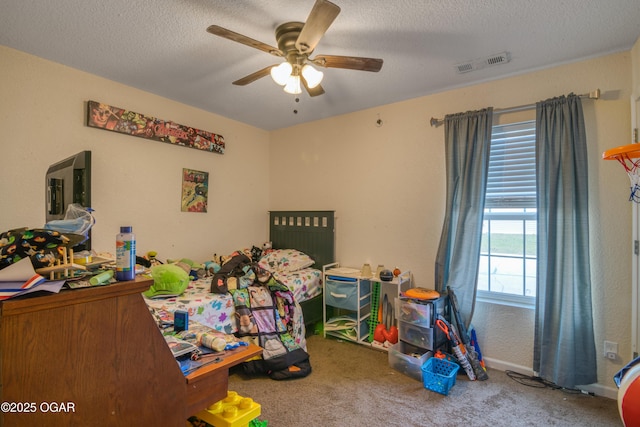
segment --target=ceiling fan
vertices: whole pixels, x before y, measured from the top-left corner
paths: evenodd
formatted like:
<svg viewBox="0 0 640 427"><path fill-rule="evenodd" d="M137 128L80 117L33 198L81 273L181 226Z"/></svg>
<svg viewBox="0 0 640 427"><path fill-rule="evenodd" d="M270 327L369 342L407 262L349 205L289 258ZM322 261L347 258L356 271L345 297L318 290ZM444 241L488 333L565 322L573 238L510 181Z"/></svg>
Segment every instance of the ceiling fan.
<svg viewBox="0 0 640 427"><path fill-rule="evenodd" d="M340 12L340 7L326 0L316 0L306 22L288 22L278 26L275 32L278 48L269 45L216 25L212 25L207 28L207 32L260 50L275 56L286 59L280 64L271 65L233 82L234 85L244 86L270 74L276 83L284 87L285 92L293 94L302 93L301 84L306 89L310 96L317 96L323 94L324 90L320 84L324 73L312 68L312 64L328 68L337 68L376 72L382 68L383 59L346 56L326 55L318 55L313 58L309 58L319 41Z"/></svg>

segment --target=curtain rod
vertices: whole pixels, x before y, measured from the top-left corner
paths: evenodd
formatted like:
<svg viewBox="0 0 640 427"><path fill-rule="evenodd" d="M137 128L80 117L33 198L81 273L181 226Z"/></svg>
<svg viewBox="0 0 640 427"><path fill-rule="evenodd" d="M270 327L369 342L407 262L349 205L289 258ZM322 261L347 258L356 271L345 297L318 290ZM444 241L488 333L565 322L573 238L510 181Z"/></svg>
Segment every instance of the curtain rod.
<svg viewBox="0 0 640 427"><path fill-rule="evenodd" d="M498 114L514 112L532 109L536 107L536 103L532 104L529 104L512 107L504 108L497 108L492 111ZM595 99L599 99L601 93L599 88L593 91L585 94L577 95L581 98ZM432 117L430 120L430 124L432 127L436 127L444 123L444 119L440 119Z"/></svg>

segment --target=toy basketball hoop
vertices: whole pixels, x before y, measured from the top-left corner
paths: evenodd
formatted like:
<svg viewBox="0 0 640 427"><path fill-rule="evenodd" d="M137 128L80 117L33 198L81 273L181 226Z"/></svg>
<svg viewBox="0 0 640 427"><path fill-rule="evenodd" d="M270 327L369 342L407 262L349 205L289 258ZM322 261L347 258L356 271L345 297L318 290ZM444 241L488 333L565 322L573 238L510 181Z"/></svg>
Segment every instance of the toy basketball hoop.
<svg viewBox="0 0 640 427"><path fill-rule="evenodd" d="M617 160L624 168L630 179L630 195L629 200L640 204L640 144L636 143L613 148L603 152L603 160Z"/></svg>

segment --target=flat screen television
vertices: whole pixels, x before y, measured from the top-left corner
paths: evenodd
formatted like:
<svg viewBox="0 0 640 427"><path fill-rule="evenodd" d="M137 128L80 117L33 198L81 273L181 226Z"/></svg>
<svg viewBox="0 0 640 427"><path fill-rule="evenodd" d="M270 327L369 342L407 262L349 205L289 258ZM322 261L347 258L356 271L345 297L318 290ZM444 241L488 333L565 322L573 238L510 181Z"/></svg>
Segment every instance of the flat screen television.
<svg viewBox="0 0 640 427"><path fill-rule="evenodd" d="M84 207L91 207L91 151L83 151L49 166L46 175L46 193L45 214L46 222L64 219L68 204L77 203ZM87 250L91 249L91 230L89 230L88 240L74 247L74 250Z"/></svg>

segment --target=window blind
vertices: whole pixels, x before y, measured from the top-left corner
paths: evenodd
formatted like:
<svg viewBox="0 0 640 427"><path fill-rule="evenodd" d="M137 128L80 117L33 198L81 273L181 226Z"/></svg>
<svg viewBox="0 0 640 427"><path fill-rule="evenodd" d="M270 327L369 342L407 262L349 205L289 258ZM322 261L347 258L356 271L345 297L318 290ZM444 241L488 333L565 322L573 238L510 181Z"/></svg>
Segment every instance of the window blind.
<svg viewBox="0 0 640 427"><path fill-rule="evenodd" d="M536 208L535 140L535 121L523 122L493 126L488 175L487 188L485 198L485 208Z"/></svg>

